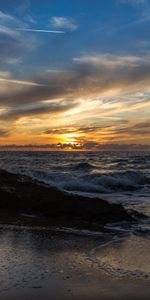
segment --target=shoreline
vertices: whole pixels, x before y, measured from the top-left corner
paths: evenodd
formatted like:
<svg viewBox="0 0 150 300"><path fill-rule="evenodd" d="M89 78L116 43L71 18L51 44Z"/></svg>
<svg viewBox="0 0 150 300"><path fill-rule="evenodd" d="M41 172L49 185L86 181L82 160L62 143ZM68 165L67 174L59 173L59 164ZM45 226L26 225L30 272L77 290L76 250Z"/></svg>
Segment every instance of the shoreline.
<svg viewBox="0 0 150 300"><path fill-rule="evenodd" d="M0 270L1 275L0 280L0 300L24 300L28 297L32 300L43 300L54 299L58 300L65 299L72 300L77 299L90 300L94 299L115 300L131 300L135 299L140 300L149 300L150 294L150 277L140 276L136 276L137 270L134 271L133 277L127 272L119 276L116 271L110 272L109 268L100 264L104 259L110 263L110 252L113 246L121 255L123 250L131 239L131 245L134 240L134 236L122 233L118 233L118 241L114 239L115 234L111 232L97 236L87 236L85 233L84 237L79 235L61 231L49 230L34 226L21 228L19 225L14 227L0 225L0 241L1 249L5 248L5 251L1 251L0 262ZM135 243L133 243L133 247L136 255ZM115 259L117 264L118 253ZM131 263L127 266L131 269ZM125 256L126 263L128 256ZM117 243L117 248L114 244Z"/></svg>
<svg viewBox="0 0 150 300"><path fill-rule="evenodd" d="M140 270L136 270L136 265L132 264L130 256L132 250L132 261L137 259L141 260L140 254L137 249L150 251L149 240L144 237L143 241L140 235L132 233L131 227L144 217L136 212L127 212L122 205L111 204L104 200L95 198L94 200L85 197L75 196L60 191L54 188L47 187L45 184L37 182L26 176L12 174L5 171L0 171L0 275L0 300L25 300L28 298L32 300L46 300L50 299L59 300L73 300L77 299L90 300L96 299L113 300L149 300L150 296L150 277L147 271L147 265L145 261L142 266L137 264ZM124 223L124 230L116 230L112 227L106 225L109 223L119 224L122 220ZM121 267L119 259L122 256ZM145 274L138 277L137 274ZM133 274L130 274L130 268ZM145 254L142 259L146 258Z"/></svg>

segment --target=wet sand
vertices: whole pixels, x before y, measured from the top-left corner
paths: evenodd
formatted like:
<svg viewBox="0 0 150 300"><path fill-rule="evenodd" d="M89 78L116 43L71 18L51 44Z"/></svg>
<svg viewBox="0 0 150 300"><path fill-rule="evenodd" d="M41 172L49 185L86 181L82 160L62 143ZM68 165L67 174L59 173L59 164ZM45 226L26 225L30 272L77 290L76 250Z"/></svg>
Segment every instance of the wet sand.
<svg viewBox="0 0 150 300"><path fill-rule="evenodd" d="M0 224L0 300L16 300L35 299L39 300L58 299L119 299L135 299L146 300L150 299L150 242L148 238L134 235L130 233L116 233L110 230L102 231L94 235L94 233L90 235L88 231L75 231L70 229L60 228L45 228L37 226L26 226L8 225Z"/></svg>

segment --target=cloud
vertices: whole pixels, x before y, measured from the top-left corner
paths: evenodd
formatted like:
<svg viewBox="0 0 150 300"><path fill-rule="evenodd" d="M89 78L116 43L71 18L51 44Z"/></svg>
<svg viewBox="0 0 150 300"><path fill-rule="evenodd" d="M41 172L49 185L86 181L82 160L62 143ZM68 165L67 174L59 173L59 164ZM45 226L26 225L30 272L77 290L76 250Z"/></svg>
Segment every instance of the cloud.
<svg viewBox="0 0 150 300"><path fill-rule="evenodd" d="M48 134L54 138L60 135L64 141L69 141L74 140L78 143L82 144L87 140L96 142L100 140L104 142L121 140L125 142L137 138L141 140L148 136L147 121L127 122L132 119L148 117L150 93L150 61L148 56L141 57L137 56L92 55L90 56L83 56L74 58L70 66L65 70L55 72L49 70L44 72L39 72L21 80L15 78L13 74L2 70L0 73L0 97L1 119L4 123L9 121L13 124L20 119L26 117L32 119L34 115L38 115L40 124L29 124L34 132L42 137L48 138ZM44 125L42 118L47 118L47 126ZM52 115L57 116L53 121L48 117ZM22 125L25 131L25 125ZM144 115L140 114L144 111Z"/></svg>
<svg viewBox="0 0 150 300"><path fill-rule="evenodd" d="M126 4L139 5L147 2L145 1L147 0L120 0L121 3Z"/></svg>
<svg viewBox="0 0 150 300"><path fill-rule="evenodd" d="M130 122L127 120L120 120L114 124L114 122L106 125L106 124L94 126L89 126L79 127L76 125L73 127L68 127L56 128L48 129L43 131L44 134L53 135L62 135L78 133L78 134L82 134L84 135L79 135L79 137L77 136L76 140L80 143L82 143L85 138L85 137L90 136L92 137L94 133L95 138L98 139L98 136L102 136L104 132L105 136L109 135L109 136L113 135L115 137L118 135L122 134L130 136L135 135L139 135L143 134L144 135L148 135L150 131L150 120L143 121L139 121L136 123Z"/></svg>
<svg viewBox="0 0 150 300"><path fill-rule="evenodd" d="M17 20L18 19L8 14L6 14L2 11L0 11L0 23L4 25L5 24L14 25L15 24L16 25L21 23L21 22Z"/></svg>
<svg viewBox="0 0 150 300"><path fill-rule="evenodd" d="M23 40L21 36L16 33L16 31L11 30L7 28L3 29L5 28L0 27L0 47L1 51L0 56L0 61L1 65L8 64L12 64L17 63L21 61L21 57L25 50L25 44L27 41L28 40Z"/></svg>
<svg viewBox="0 0 150 300"><path fill-rule="evenodd" d="M16 37L20 37L19 36L16 31L15 31L10 28L0 25L0 34L7 35L11 37L18 38Z"/></svg>
<svg viewBox="0 0 150 300"><path fill-rule="evenodd" d="M75 23L73 19L69 18L63 17L54 16L56 17L52 17L50 21L50 25L54 27L55 28L66 29L72 31L76 30L78 27L76 23Z"/></svg>
<svg viewBox="0 0 150 300"><path fill-rule="evenodd" d="M9 72L0 72L0 81L6 83L18 85L22 85L33 86L43 86L43 84L38 83L30 81L18 80L12 79L11 77L11 73Z"/></svg>
<svg viewBox="0 0 150 300"><path fill-rule="evenodd" d="M131 136L140 135L149 135L150 131L150 120L146 120L148 121L141 122L135 123L137 124L132 124L128 126L124 127L123 125L121 128L117 128L113 130L112 131L112 132L114 136L119 134L123 134L127 135L126 134Z"/></svg>
<svg viewBox="0 0 150 300"><path fill-rule="evenodd" d="M67 127L57 128L47 129L42 132L45 134L54 135L58 134L59 135L69 134L80 133L86 134L89 133L93 133L91 134L98 132L107 128L109 128L113 125L99 126L101 125L97 126L89 126L79 127L75 125L74 127Z"/></svg>
<svg viewBox="0 0 150 300"><path fill-rule="evenodd" d="M41 150L39 151L45 150L49 151L50 150L55 150L59 149L58 145L56 144L43 144L45 145L41 144L42 145L38 144L26 144L22 145L12 144L7 144L5 145L0 145L0 149L3 151L4 150L13 151L20 150L20 151L24 150L28 151Z"/></svg>
<svg viewBox="0 0 150 300"><path fill-rule="evenodd" d="M0 137L7 137L9 134L9 130L7 129L1 129L0 127Z"/></svg>
<svg viewBox="0 0 150 300"><path fill-rule="evenodd" d="M82 145L82 149L90 151L94 150L95 151L113 151L111 150L118 151L134 151L132 150L139 151L145 150L149 151L150 149L150 145L144 144L146 145L136 144L128 143L124 144L118 143L109 143L105 144L101 143L97 143L92 141L87 141L83 144Z"/></svg>
<svg viewBox="0 0 150 300"><path fill-rule="evenodd" d="M65 142L60 146L66 148L69 143L73 144L73 147L84 149L95 149L99 150L99 149L103 148L102 144L107 144L114 143L118 142L118 144L125 144L137 143L138 140L143 144L149 143L150 119L142 120L125 120L121 119L117 121L108 122L104 123L100 121L101 125L92 126L84 125L83 127L79 127L77 123L72 126L63 127L59 127L55 128L55 127L47 129L46 128L40 131L40 127L38 133L38 134L43 136L47 135L51 138L56 137Z"/></svg>
<svg viewBox="0 0 150 300"><path fill-rule="evenodd" d="M53 30L42 28L41 29L31 28L28 27L29 19L31 20L30 15L27 15L28 22L27 23L9 14L7 14L2 11L0 11L0 50L1 48L0 55L0 61L1 65L9 64L13 65L18 64L23 60L21 58L23 57L25 53L29 53L30 51L34 49L37 44L36 37L32 35L26 34L29 33L37 33L60 34L64 34L64 30ZM28 0L25 4L29 5ZM22 1L23 7L22 8L24 9L24 5Z"/></svg>
<svg viewBox="0 0 150 300"><path fill-rule="evenodd" d="M12 29L12 33L13 31L16 27L22 26L20 27L27 27L27 24L21 20L16 17L13 16L9 14L7 14L2 11L0 11L0 28L4 26L6 29L7 27L9 31L10 30Z"/></svg>
<svg viewBox="0 0 150 300"><path fill-rule="evenodd" d="M5 120L3 121L10 120L16 120L23 117L33 116L37 115L50 114L59 114L63 112L65 112L77 106L79 104L75 101L67 102L64 101L54 102L55 101L48 103L39 103L32 105L18 105L14 107L8 108L1 114L1 120Z"/></svg>
<svg viewBox="0 0 150 300"><path fill-rule="evenodd" d="M21 62L21 56L27 51L32 48L33 44L33 39L29 37L25 36L15 29L18 28L26 28L27 24L21 21L15 17L0 11L0 50L1 48L0 57L0 63L4 65L5 64L16 64L20 62Z"/></svg>
<svg viewBox="0 0 150 300"><path fill-rule="evenodd" d="M117 96L116 103L118 100L118 95L122 96L128 93L142 89L149 90L150 78L150 61L149 57L125 56L101 55L94 56L85 56L74 58L72 63L69 68L60 72L39 72L22 81L13 77L10 81L5 80L0 82L0 104L19 104L21 99L22 103L33 103L45 100L60 98L81 98L85 99L89 98L102 97L110 94L112 98ZM29 82L29 84L25 86L24 82ZM132 102L132 98L133 97L127 99ZM136 102L134 97L133 102Z"/></svg>
<svg viewBox="0 0 150 300"><path fill-rule="evenodd" d="M3 77L3 80L9 80L13 77L12 76L11 72L7 71L0 71L0 81Z"/></svg>
<svg viewBox="0 0 150 300"><path fill-rule="evenodd" d="M150 149L150 145L144 144L146 145L136 144L129 144L131 143L126 144L108 143L109 144L98 143L91 141L87 141L87 142L83 144L69 143L65 143L45 144L30 144L20 145L12 144L0 145L0 149L3 150L28 150L32 151L37 150L41 150L39 151L45 150L49 151L50 150L57 150L61 151L66 150L72 150L77 151L75 150L83 151L81 150L88 151L134 151L149 151Z"/></svg>

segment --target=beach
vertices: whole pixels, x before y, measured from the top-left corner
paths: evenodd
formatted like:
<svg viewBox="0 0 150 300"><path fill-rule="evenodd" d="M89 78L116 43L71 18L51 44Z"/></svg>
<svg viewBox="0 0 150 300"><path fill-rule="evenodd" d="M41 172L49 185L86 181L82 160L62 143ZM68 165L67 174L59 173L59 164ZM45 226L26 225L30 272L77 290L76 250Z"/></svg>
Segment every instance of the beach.
<svg viewBox="0 0 150 300"><path fill-rule="evenodd" d="M71 299L119 299L131 299L148 300L150 297L150 269L146 260L149 254L147 251L147 257L143 256L141 264L136 265L136 260L141 259L140 252L136 250L139 245L142 252L145 251L145 246L150 247L149 240L146 239L143 241L138 237L125 233L118 232L117 235L114 231L100 232L98 234L83 232L76 232L70 229L54 229L36 226L27 226L7 225L1 224L0 229L0 249L1 253L0 260L0 287L0 300L39 299ZM130 259L131 244L134 254L132 264ZM119 261L122 254L122 265L119 270Z"/></svg>
<svg viewBox="0 0 150 300"><path fill-rule="evenodd" d="M40 299L102 299L106 300L117 299L131 299L148 300L150 296L150 257L149 218L144 215L133 210L128 211L120 204L110 203L105 200L74 195L53 188L24 175L17 175L1 170L0 175L0 247L0 300Z"/></svg>

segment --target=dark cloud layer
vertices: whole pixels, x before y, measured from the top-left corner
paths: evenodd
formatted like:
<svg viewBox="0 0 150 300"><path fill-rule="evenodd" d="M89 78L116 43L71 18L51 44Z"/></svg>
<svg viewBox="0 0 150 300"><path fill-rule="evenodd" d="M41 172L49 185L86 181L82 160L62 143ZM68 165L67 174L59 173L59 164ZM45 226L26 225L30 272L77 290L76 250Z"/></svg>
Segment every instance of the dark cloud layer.
<svg viewBox="0 0 150 300"><path fill-rule="evenodd" d="M102 133L105 129L105 135L107 135L107 129L108 131L108 135L109 135L113 134L114 138L116 135L126 134L124 135L149 135L150 131L150 120L146 120L145 122L139 122L133 125L130 125L130 122L126 120L122 120L117 123L115 123L115 126L111 124L109 125L93 126L77 127L77 126L72 128L70 127L55 128L46 130L43 133L51 135L59 134L58 135L70 133L83 133L84 135L91 134L97 134L99 133L101 137L101 131ZM79 141L83 139L80 136Z"/></svg>
<svg viewBox="0 0 150 300"><path fill-rule="evenodd" d="M42 144L37 145L33 144L17 145L13 144L9 145L4 145L0 146L0 149L9 151L14 150L39 150L48 150L46 151L54 150L58 150L62 151L67 150L72 150L77 151L75 150L94 151L133 151L131 150L138 151L150 151L150 145L132 144L121 144L111 143L107 144L97 143L92 141L88 141L82 144L65 143L49 144Z"/></svg>
<svg viewBox="0 0 150 300"><path fill-rule="evenodd" d="M115 128L117 129L112 130L112 133L114 136L122 134L127 135L133 136L138 135L149 135L150 131L150 120L145 121L147 122L140 122L136 124L127 126L125 127Z"/></svg>
<svg viewBox="0 0 150 300"><path fill-rule="evenodd" d="M95 57L82 57L74 60L73 65L67 70L59 72L47 72L34 75L27 79L30 82L36 82L38 85L24 85L20 83L15 85L11 82L1 83L1 85L6 85L6 90L4 87L0 97L0 104L11 105L23 103L33 103L49 99L53 99L63 97L85 97L90 94L94 94L96 93L101 94L111 89L120 89L124 91L135 88L141 88L147 86L148 88L150 81L150 62L149 57L145 58L139 57L120 57L118 58L114 56L97 56Z"/></svg>
<svg viewBox="0 0 150 300"><path fill-rule="evenodd" d="M23 117L37 115L53 113L61 113L73 108L77 105L77 102L73 101L71 101L66 103L64 102L60 102L56 103L52 102L48 104L44 104L44 103L32 106L20 107L14 107L9 109L1 116L1 120L15 120L20 118Z"/></svg>
<svg viewBox="0 0 150 300"><path fill-rule="evenodd" d="M4 129L0 129L0 137L7 137L9 134L9 130Z"/></svg>

